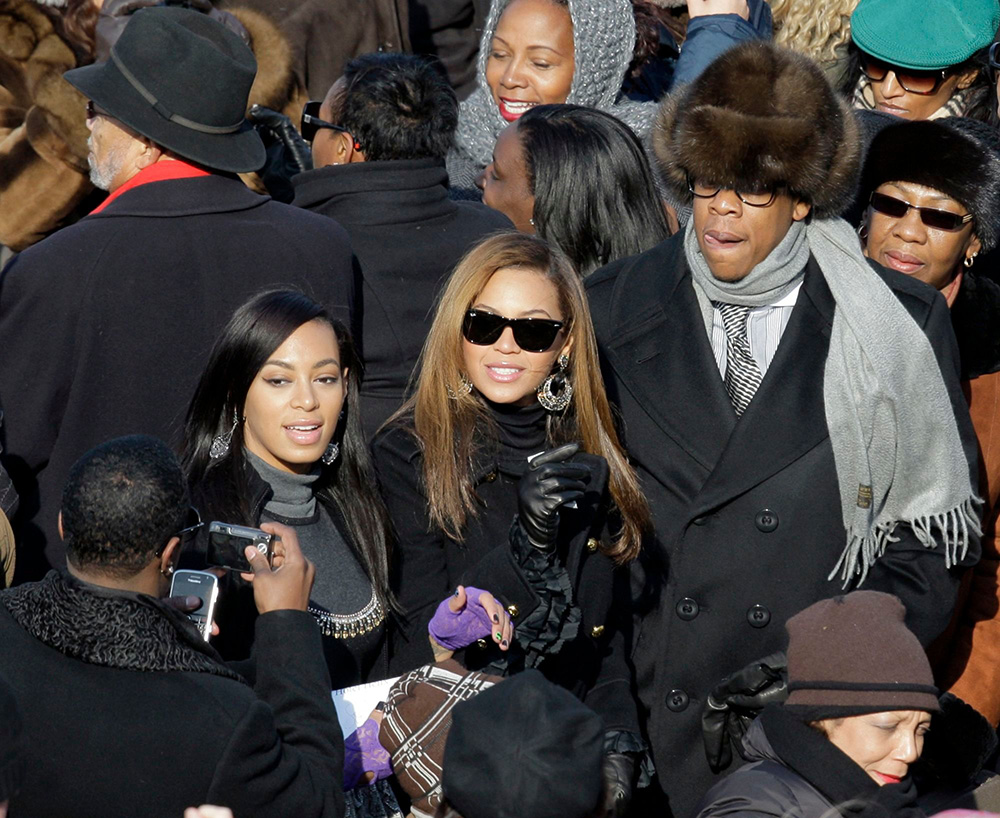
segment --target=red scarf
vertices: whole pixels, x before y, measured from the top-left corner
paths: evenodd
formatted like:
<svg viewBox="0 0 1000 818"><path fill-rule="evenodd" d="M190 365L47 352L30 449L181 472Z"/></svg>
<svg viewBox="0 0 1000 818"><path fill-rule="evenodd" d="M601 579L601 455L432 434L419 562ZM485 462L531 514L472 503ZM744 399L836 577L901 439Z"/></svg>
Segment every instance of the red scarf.
<svg viewBox="0 0 1000 818"><path fill-rule="evenodd" d="M167 180L210 176L210 172L180 160L164 160L155 163L137 173L108 196L101 204L91 211L90 215L99 213L117 198L129 190L144 184Z"/></svg>

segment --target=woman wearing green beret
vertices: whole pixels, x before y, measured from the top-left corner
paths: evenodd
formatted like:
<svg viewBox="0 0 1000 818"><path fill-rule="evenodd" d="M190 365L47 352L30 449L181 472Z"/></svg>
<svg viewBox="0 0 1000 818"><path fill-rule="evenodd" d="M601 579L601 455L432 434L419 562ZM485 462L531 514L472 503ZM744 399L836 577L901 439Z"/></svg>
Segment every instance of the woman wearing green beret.
<svg viewBox="0 0 1000 818"><path fill-rule="evenodd" d="M986 120L994 104L986 53L1000 25L1000 0L860 0L851 17L851 71L847 74L845 91L852 95L855 108L881 111L908 120L936 119L947 116L968 116Z"/></svg>

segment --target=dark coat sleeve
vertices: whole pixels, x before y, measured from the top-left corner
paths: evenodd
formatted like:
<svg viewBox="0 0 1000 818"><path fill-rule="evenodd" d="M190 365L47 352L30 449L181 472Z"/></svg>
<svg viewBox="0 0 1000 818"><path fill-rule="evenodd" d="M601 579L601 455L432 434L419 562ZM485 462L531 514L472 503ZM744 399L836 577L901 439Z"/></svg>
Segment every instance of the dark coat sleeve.
<svg viewBox="0 0 1000 818"><path fill-rule="evenodd" d="M317 625L309 613L289 610L266 613L257 620L255 648L257 657L255 688L258 698L236 726L227 747L219 761L207 801L231 807L235 815L293 815L302 818L341 818L345 811L342 781L344 754L342 734L330 693L330 682Z"/></svg>
<svg viewBox="0 0 1000 818"><path fill-rule="evenodd" d="M883 591L898 596L907 608L906 624L917 636L925 647L947 627L955 606L964 569L977 563L980 556L979 537L972 537L968 551L958 566L945 569L943 548L928 549L920 543L908 526L899 526L896 531L899 541L889 545L885 554L877 560L864 584L863 589ZM945 299L937 294L932 294L928 308L924 292L912 294L890 279L901 301L924 331L935 352L944 382L949 392L959 432L969 465L971 486L978 486L978 445L960 383L959 354ZM920 282L905 282L912 288Z"/></svg>
<svg viewBox="0 0 1000 818"><path fill-rule="evenodd" d="M747 21L735 14L716 14L693 18L688 27L686 38L675 68L673 83L674 87L694 81L713 61L728 49L743 42L758 39L770 39L772 32L772 17L769 5L761 0L749 0L750 16Z"/></svg>

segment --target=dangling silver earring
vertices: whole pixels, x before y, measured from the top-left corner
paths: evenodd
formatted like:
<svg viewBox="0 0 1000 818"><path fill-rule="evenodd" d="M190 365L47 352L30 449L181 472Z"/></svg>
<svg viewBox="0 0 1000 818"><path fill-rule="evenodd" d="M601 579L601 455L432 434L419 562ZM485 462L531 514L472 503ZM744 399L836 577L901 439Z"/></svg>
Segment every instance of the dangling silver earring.
<svg viewBox="0 0 1000 818"><path fill-rule="evenodd" d="M568 355L563 354L558 357L558 372L554 373L547 377L537 389L537 398L542 407L552 414L564 411L570 404L573 393L573 386L566 372L569 361Z"/></svg>
<svg viewBox="0 0 1000 818"><path fill-rule="evenodd" d="M446 384L446 388L449 398L453 400L457 400L461 396L469 394L472 389L472 383L464 373L460 373L459 386L458 391L454 390L450 384Z"/></svg>
<svg viewBox="0 0 1000 818"><path fill-rule="evenodd" d="M964 259L963 264L966 268L971 268L973 265L977 254L973 254L972 256L969 256Z"/></svg>
<svg viewBox="0 0 1000 818"><path fill-rule="evenodd" d="M233 424L229 431L218 435L213 438L210 448L209 454L211 459L216 460L220 459L228 453L230 448L231 440L239 421L237 412L234 408L233 419Z"/></svg>
<svg viewBox="0 0 1000 818"><path fill-rule="evenodd" d="M340 448L338 442L331 442L320 459L324 465L330 465L338 458Z"/></svg>

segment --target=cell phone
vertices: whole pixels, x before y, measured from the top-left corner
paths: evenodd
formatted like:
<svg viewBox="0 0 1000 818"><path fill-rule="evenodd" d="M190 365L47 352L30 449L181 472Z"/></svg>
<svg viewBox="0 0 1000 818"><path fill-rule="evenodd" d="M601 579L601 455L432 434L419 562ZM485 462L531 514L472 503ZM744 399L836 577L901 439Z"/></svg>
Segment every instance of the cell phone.
<svg viewBox="0 0 1000 818"><path fill-rule="evenodd" d="M252 569L245 555L245 546L252 546L267 558L268 566L272 565L274 540L280 538L256 528L213 521L209 527L207 560L210 565L244 573L252 573Z"/></svg>
<svg viewBox="0 0 1000 818"><path fill-rule="evenodd" d="M211 633L214 616L214 610L218 596L218 578L210 572L191 570L178 570L174 572L170 590L170 597L178 597L195 596L202 600L201 606L195 611L185 614L194 623L205 640L208 641Z"/></svg>

